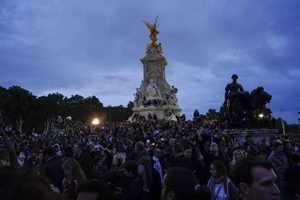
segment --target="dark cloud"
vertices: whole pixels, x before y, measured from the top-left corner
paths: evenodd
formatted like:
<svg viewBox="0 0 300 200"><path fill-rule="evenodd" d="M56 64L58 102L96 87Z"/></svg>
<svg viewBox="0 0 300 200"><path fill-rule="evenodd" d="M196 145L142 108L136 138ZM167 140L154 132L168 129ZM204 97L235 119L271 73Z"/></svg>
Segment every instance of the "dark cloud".
<svg viewBox="0 0 300 200"><path fill-rule="evenodd" d="M261 85L274 97L270 105L277 115L281 109L290 114L289 121L294 123L298 116L293 112L298 109L300 76L299 66L300 38L300 4L298 0L283 1L233 0L229 1L217 0L198 1L187 3L183 1L141 1L133 0L104 3L99 1L84 2L75 0L54 0L41 4L39 0L18 1L12 0L0 2L0 70L0 84L4 86L19 85L39 95L49 92L59 92L69 95L76 93L86 96L98 95L105 104L126 104L132 98L132 93L139 85L142 78L142 65L139 60L144 55L149 33L142 20L153 21L156 15L159 15L160 32L159 39L163 46L164 53L169 63L166 69L168 82L179 87L179 102L187 116L191 116L196 107L203 113L209 108L219 108L223 102L224 88L233 73L237 73L243 86L250 91Z"/></svg>

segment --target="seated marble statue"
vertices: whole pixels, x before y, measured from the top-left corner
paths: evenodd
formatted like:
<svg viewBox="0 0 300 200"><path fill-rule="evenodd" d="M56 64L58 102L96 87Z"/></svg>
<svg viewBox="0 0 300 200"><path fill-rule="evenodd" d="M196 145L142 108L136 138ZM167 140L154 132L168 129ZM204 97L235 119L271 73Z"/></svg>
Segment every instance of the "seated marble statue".
<svg viewBox="0 0 300 200"><path fill-rule="evenodd" d="M156 97L159 98L161 98L161 94L159 89L157 85L156 84L153 79L150 79L149 83L146 89L147 93L147 98L151 98L152 99Z"/></svg>

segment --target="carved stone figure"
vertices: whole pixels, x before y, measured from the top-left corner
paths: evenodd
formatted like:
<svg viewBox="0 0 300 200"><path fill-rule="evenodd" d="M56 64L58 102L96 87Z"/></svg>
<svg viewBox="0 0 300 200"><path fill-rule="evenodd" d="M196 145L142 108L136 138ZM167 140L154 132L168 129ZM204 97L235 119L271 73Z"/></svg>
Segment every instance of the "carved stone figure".
<svg viewBox="0 0 300 200"><path fill-rule="evenodd" d="M152 78L151 80L150 78L149 83L146 90L147 92L147 99L155 99L162 98L161 95L160 91L158 87Z"/></svg>
<svg viewBox="0 0 300 200"><path fill-rule="evenodd" d="M172 105L176 106L178 102L178 99L176 93L177 95L178 89L174 87L176 86L172 86L170 92L169 97L168 101L169 99L169 104Z"/></svg>
<svg viewBox="0 0 300 200"><path fill-rule="evenodd" d="M140 99L142 99L142 93L138 90L140 89L136 88L136 93L134 93L134 107L138 107L142 104L140 104Z"/></svg>

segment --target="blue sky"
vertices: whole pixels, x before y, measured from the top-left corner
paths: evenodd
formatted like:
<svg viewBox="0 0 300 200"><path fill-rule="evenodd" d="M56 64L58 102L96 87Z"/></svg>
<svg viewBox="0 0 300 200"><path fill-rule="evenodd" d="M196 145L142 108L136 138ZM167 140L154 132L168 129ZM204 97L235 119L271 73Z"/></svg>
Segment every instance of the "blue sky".
<svg viewBox="0 0 300 200"><path fill-rule="evenodd" d="M75 94L86 96L96 95L104 105L127 105L128 101L133 100L133 93L140 84L142 77L142 65L139 59L143 57L149 34L142 20L153 21L158 14L161 34L157 37L163 46L164 54L168 61L166 72L169 84L178 87L179 106L189 118L197 107L201 114L206 112L209 108L219 108L223 102L225 85L231 81L230 77L234 73L239 74L239 82L243 85L245 90L251 91L259 86L264 86L266 91L274 96L270 105L275 117L280 117L282 108L284 118L290 123L297 123L300 98L300 0L202 0L194 1L172 0L154 0L150 1L128 0L101 1L97 0L53 0L49 1L31 0L22 1L14 0L0 0L0 71L0 85L6 87L13 85L19 85L39 96L54 92L58 92L68 96Z"/></svg>

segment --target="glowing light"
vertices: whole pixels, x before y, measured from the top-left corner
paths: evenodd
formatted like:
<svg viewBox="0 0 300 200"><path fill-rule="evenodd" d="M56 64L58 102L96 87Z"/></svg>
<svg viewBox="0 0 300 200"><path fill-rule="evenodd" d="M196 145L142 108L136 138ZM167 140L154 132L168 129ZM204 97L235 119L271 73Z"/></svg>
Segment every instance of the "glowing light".
<svg viewBox="0 0 300 200"><path fill-rule="evenodd" d="M258 118L263 118L265 116L262 114L257 115L260 117Z"/></svg>
<svg viewBox="0 0 300 200"><path fill-rule="evenodd" d="M100 123L99 120L100 119L95 118L94 120L93 118L92 124L94 125L98 125Z"/></svg>

